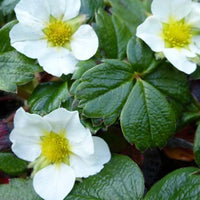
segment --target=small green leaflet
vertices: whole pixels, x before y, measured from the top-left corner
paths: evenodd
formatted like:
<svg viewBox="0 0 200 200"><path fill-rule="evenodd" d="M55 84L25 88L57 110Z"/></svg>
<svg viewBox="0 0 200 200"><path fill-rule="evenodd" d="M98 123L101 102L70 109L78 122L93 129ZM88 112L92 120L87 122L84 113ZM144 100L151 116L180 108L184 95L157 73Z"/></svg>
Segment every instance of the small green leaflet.
<svg viewBox="0 0 200 200"><path fill-rule="evenodd" d="M133 35L135 35L135 33L137 26L143 22L146 17L146 12L147 12L144 5L143 5L142 1L136 0L107 0L110 2L111 6L111 12L122 20L126 25Z"/></svg>
<svg viewBox="0 0 200 200"><path fill-rule="evenodd" d="M125 56L127 43L131 37L131 34L129 30L126 26L121 19L114 15L111 16L101 9L100 8L96 16L96 23L94 27L98 35L99 41L99 45L100 53L101 53L103 57L110 58L116 58L123 59Z"/></svg>
<svg viewBox="0 0 200 200"><path fill-rule="evenodd" d="M99 8L103 8L104 7L104 3L103 0L81 0L81 5L80 14L85 14L88 20L91 21L93 20L96 13Z"/></svg>
<svg viewBox="0 0 200 200"><path fill-rule="evenodd" d="M8 23L0 29L0 53L1 53L14 50L14 49L15 48L11 47L10 42L9 33L11 29L17 22L17 20L13 20L15 21L12 21Z"/></svg>
<svg viewBox="0 0 200 200"><path fill-rule="evenodd" d="M6 153L7 152L3 153L0 153L0 170L7 174L12 176L17 175L19 175L24 172L27 168L27 162L20 159L15 156L11 153Z"/></svg>
<svg viewBox="0 0 200 200"><path fill-rule="evenodd" d="M28 102L30 106L30 110L32 113L36 113L42 115L47 114L57 108L60 107L61 103L65 101L67 99L68 91L68 86L67 82L47 82L45 83L41 83L33 92L28 101Z"/></svg>
<svg viewBox="0 0 200 200"><path fill-rule="evenodd" d="M23 85L31 81L34 77L34 73L42 71L42 68L38 65L37 65L35 61L26 57L14 50L13 49L10 45L9 32L14 25L16 24L16 20L11 22L10 22L0 29L0 90L3 90L9 92L16 92L17 88L17 85Z"/></svg>
<svg viewBox="0 0 200 200"><path fill-rule="evenodd" d="M200 165L200 124L199 122L196 132L194 142L194 150L195 160L199 167Z"/></svg>
<svg viewBox="0 0 200 200"><path fill-rule="evenodd" d="M20 54L15 51L8 51L10 52L1 53L0 56L0 90L3 90L9 92L16 92L17 88L17 85L22 85L27 83L31 81L34 77L34 73L41 71L42 71L41 67L34 63L36 62L32 60L27 58L21 54Z"/></svg>

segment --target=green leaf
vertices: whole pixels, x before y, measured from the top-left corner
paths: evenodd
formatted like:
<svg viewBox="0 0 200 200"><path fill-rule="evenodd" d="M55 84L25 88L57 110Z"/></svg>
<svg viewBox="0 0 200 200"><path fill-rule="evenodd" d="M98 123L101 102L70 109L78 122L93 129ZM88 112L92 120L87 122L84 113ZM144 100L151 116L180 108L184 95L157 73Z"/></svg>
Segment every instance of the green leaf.
<svg viewBox="0 0 200 200"><path fill-rule="evenodd" d="M0 53L1 53L13 50L13 47L11 47L10 42L9 33L11 29L17 22L15 19L14 21L12 21L7 24L0 29Z"/></svg>
<svg viewBox="0 0 200 200"><path fill-rule="evenodd" d="M124 156L118 155L114 155L110 162L106 164L103 170L99 173L84 180L80 183L76 184L73 190L65 200L112 200L110 199L117 200L141 200L143 196L144 190L144 181L143 176L138 166L129 158Z"/></svg>
<svg viewBox="0 0 200 200"><path fill-rule="evenodd" d="M100 118L104 120L106 124L111 125L118 117L121 112L121 125L126 139L131 143L135 142L138 148L142 150L148 147L163 146L169 137L174 133L175 127L175 117L174 113L166 99L155 87L135 76L134 67L118 60L105 60L105 63L96 66L84 73L81 78L81 82L77 87L76 92L76 96L79 101L79 106L86 117L93 118ZM138 78L137 84L134 86L136 78Z"/></svg>
<svg viewBox="0 0 200 200"><path fill-rule="evenodd" d="M199 174L195 174L200 169L196 168L183 168L175 171L169 174L162 179L152 187L145 197L144 200L199 200L200 198L200 178Z"/></svg>
<svg viewBox="0 0 200 200"><path fill-rule="evenodd" d="M65 101L67 99L68 91L68 86L67 82L48 82L44 83L41 83L33 92L28 101L28 102L30 105L30 110L32 113L36 113L42 115L46 114L50 112L59 107L60 107L61 103Z"/></svg>
<svg viewBox="0 0 200 200"><path fill-rule="evenodd" d="M77 65L78 68L77 69L73 75L72 79L80 79L83 74L90 69L96 65L95 61L91 60L86 60L88 61L80 61Z"/></svg>
<svg viewBox="0 0 200 200"><path fill-rule="evenodd" d="M130 39L130 40L127 47L127 56L129 61L133 66L134 70L140 73L142 72L145 73L153 68L157 66L158 62L154 60L154 54L150 48L143 42L138 38L135 37L135 36Z"/></svg>
<svg viewBox="0 0 200 200"><path fill-rule="evenodd" d="M125 57L126 47L127 43L131 36L130 32L125 25L118 17L113 15L111 16L106 12L101 9L97 13L96 18L96 24L95 28L97 32L99 40L99 49L104 51L104 57L109 58L117 58L122 59Z"/></svg>
<svg viewBox="0 0 200 200"><path fill-rule="evenodd" d="M17 158L17 157L10 153L0 153L0 170L9 175L15 176L13 175L19 175L27 169L27 162Z"/></svg>
<svg viewBox="0 0 200 200"><path fill-rule="evenodd" d="M123 60L121 59L125 58L126 54L126 49L128 42L132 35L131 34L131 33L127 27L122 20L115 15L112 15L112 19L115 30L117 42L117 56L118 54L117 58Z"/></svg>
<svg viewBox="0 0 200 200"><path fill-rule="evenodd" d="M198 66L197 65L197 69L191 74L189 78L191 79L189 80L195 80L200 79L200 67Z"/></svg>
<svg viewBox="0 0 200 200"><path fill-rule="evenodd" d="M103 8L104 7L104 3L103 0L81 0L81 5L80 14L86 14L88 19L90 20L88 21L92 21L94 17L95 14L99 8Z"/></svg>
<svg viewBox="0 0 200 200"><path fill-rule="evenodd" d="M122 110L121 117L120 119L121 123L122 130L126 139L131 143L135 143L138 149L145 150L147 147L164 146L168 138L174 134L175 128L175 117L171 107L165 98L158 90L148 83L142 80L138 80L131 92Z"/></svg>
<svg viewBox="0 0 200 200"><path fill-rule="evenodd" d="M111 12L121 19L125 25L126 25L134 36L137 26L143 22L146 17L146 11L142 2L138 0L109 0L110 3L112 7Z"/></svg>
<svg viewBox="0 0 200 200"><path fill-rule="evenodd" d="M200 166L200 122L199 124L196 131L194 142L194 151L195 159L196 163Z"/></svg>
<svg viewBox="0 0 200 200"><path fill-rule="evenodd" d="M9 182L9 184L2 185L1 183L0 187L0 199L3 200L42 200L35 192L32 185L32 180L19 179L15 178L17 179L11 179Z"/></svg>
<svg viewBox="0 0 200 200"><path fill-rule="evenodd" d="M19 1L20 0L3 0L1 4L0 9L1 11L2 9L3 13L4 16L12 13L16 5Z"/></svg>
<svg viewBox="0 0 200 200"><path fill-rule="evenodd" d="M94 67L85 73L82 77L82 82L77 88L76 94L78 99L80 99L80 106L83 107L83 112L87 117L94 118L107 118L111 116L116 113L118 114L122 108L131 89L133 85L132 80L133 76L133 72L131 67L127 64L123 62L115 60L108 60L104 62L106 63Z"/></svg>
<svg viewBox="0 0 200 200"><path fill-rule="evenodd" d="M34 73L39 72L42 70L40 66L36 65L34 61L30 59L27 58L21 54L20 54L15 51L9 51L11 52L1 53L0 56L0 90L3 90L9 92L16 92L17 86L15 85L22 85L31 81L34 77Z"/></svg>
<svg viewBox="0 0 200 200"><path fill-rule="evenodd" d="M183 104L187 104L190 102L191 96L189 89L189 83L186 75L183 73L177 70L169 64L168 63L164 63L160 65L151 73L144 77L146 81L150 83L169 97L176 100L179 103Z"/></svg>

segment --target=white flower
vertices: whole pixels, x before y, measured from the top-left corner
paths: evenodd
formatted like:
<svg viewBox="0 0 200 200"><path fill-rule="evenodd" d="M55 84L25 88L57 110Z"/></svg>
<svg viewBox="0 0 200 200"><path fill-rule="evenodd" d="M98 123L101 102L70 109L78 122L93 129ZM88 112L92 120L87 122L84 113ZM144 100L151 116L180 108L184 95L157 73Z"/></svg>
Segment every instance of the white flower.
<svg viewBox="0 0 200 200"><path fill-rule="evenodd" d="M96 52L98 47L98 39L96 34L90 25L81 25L85 20L85 16L78 16L81 4L80 0L21 0L14 9L19 23L13 27L10 33L11 45L18 51L31 58L38 59L39 64L49 73L56 76L60 76L63 74L73 73L75 70L75 66L79 60L86 60L93 56Z"/></svg>
<svg viewBox="0 0 200 200"><path fill-rule="evenodd" d="M137 27L136 35L147 43L153 51L158 52L162 52L167 59L178 69L188 74L192 73L196 68L196 64L191 61L196 55L200 53L200 31L200 4L189 0L153 0L151 8L153 15L148 17L142 24Z"/></svg>
<svg viewBox="0 0 200 200"><path fill-rule="evenodd" d="M12 142L12 151L20 158L31 162L30 166L34 169L32 176L33 176L33 185L35 190L40 196L46 200L63 200L71 190L75 182L76 178L88 177L97 173L102 169L104 164L110 160L111 155L108 147L104 140L98 137L92 136L89 130L80 123L79 116L77 111L72 112L65 110L67 109L60 108L43 117L35 114L26 113L22 108L17 110L14 120L14 128L11 133L10 138Z"/></svg>

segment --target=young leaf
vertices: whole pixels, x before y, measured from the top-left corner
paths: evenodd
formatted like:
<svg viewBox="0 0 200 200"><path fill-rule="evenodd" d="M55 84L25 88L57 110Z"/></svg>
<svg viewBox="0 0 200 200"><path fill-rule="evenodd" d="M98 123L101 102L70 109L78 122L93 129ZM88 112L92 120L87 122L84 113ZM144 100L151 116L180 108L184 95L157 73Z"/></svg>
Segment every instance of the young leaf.
<svg viewBox="0 0 200 200"><path fill-rule="evenodd" d="M3 200L42 200L35 192L32 185L32 180L26 180L17 178L15 179L11 179L9 182L9 184L1 185L0 186L0 199Z"/></svg>
<svg viewBox="0 0 200 200"><path fill-rule="evenodd" d="M196 163L200 166L200 124L199 124L196 131L194 142L194 151L195 159Z"/></svg>
<svg viewBox="0 0 200 200"><path fill-rule="evenodd" d="M99 39L100 46L99 44L100 51L101 50L103 50L106 58L117 58L122 59L125 57L126 47L127 43L131 36L130 32L125 25L118 17L113 15L111 16L107 13L101 9L97 12L96 19L96 23L95 28L97 32Z"/></svg>
<svg viewBox="0 0 200 200"><path fill-rule="evenodd" d="M20 159L19 159L12 154L10 153L0 153L0 170L9 175L15 176L13 175L19 175L27 169L27 162Z"/></svg>
<svg viewBox="0 0 200 200"><path fill-rule="evenodd" d="M17 86L15 85L22 85L29 82L33 79L34 75L35 72L39 72L42 70L40 66L36 65L34 61L30 59L27 58L21 54L20 54L15 51L8 51L10 52L2 53L0 55L0 90L3 90L9 92L16 92Z"/></svg>
<svg viewBox="0 0 200 200"><path fill-rule="evenodd" d="M134 36L137 26L143 22L146 17L146 11L142 2L143 1L135 0L109 0L110 3L112 7L111 12L121 19L125 24Z"/></svg>
<svg viewBox="0 0 200 200"><path fill-rule="evenodd" d="M200 199L200 178L199 174L195 174L195 172L198 172L199 168L183 168L175 171L169 174L162 179L151 188L149 192L148 191L144 199L145 200L196 200Z"/></svg>
<svg viewBox="0 0 200 200"><path fill-rule="evenodd" d="M128 142L136 144L137 148L144 151L147 147L164 146L168 138L174 134L175 128L175 117L171 107L163 95L156 89L148 83L142 80L137 80L137 82L133 88L122 110L121 116L120 118L122 130Z"/></svg>
<svg viewBox="0 0 200 200"><path fill-rule="evenodd" d="M86 15L89 20L89 21L93 20L95 14L99 8L103 8L104 6L103 0L81 0L81 5L80 14L86 14Z"/></svg>
<svg viewBox="0 0 200 200"><path fill-rule="evenodd" d="M114 155L110 162L106 164L103 170L99 173L84 180L80 183L76 184L73 190L65 200L91 200L95 199L96 200L112 200L110 199L119 200L141 200L143 196L144 190L144 181L143 176L138 166L129 158L124 156L118 155Z"/></svg>
<svg viewBox="0 0 200 200"><path fill-rule="evenodd" d="M41 83L33 92L28 101L28 102L30 105L30 111L33 113L42 114L40 115L46 114L52 111L60 106L62 102L63 102L67 99L68 91L68 87L67 82L47 82L45 83Z"/></svg>

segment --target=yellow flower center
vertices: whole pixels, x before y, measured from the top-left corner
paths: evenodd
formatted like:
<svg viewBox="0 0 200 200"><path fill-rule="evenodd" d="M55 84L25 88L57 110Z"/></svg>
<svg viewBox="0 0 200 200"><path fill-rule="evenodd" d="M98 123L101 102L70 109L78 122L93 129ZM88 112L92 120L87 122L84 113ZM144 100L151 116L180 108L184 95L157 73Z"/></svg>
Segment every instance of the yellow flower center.
<svg viewBox="0 0 200 200"><path fill-rule="evenodd" d="M188 24L183 20L178 21L170 19L168 24L163 24L163 35L162 33L165 43L166 47L170 47L170 48L174 47L179 48L187 47L191 42L192 34L191 26Z"/></svg>
<svg viewBox="0 0 200 200"><path fill-rule="evenodd" d="M49 162L54 163L68 162L69 160L70 148L68 140L65 138L64 134L57 134L52 132L50 133L49 133L45 136L41 138L42 142L41 143L42 154Z"/></svg>
<svg viewBox="0 0 200 200"><path fill-rule="evenodd" d="M72 34L72 29L71 25L66 22L59 20L54 19L49 21L51 22L48 25L43 31L45 33L46 37L46 38L50 44L54 46L61 47L63 46L70 41Z"/></svg>

